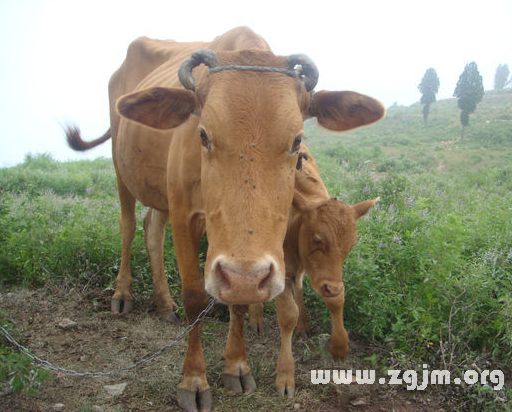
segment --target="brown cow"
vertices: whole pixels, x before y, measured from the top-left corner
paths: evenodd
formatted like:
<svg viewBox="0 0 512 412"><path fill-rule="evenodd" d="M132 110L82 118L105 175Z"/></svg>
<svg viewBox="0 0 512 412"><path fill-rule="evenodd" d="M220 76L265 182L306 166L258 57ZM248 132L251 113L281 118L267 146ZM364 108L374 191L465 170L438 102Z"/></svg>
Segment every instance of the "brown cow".
<svg viewBox="0 0 512 412"><path fill-rule="evenodd" d="M208 43L181 43L140 38L130 45L126 59L109 83L111 130L91 144L83 142L77 129L68 129L69 143L77 149L99 143L111 135L121 208L122 260L112 301L112 312L128 312L132 309L131 277L129 263L130 246L134 236L136 199L151 207L145 220L146 238L153 273L154 299L160 310L170 313L175 306L165 279L162 255L165 224L170 217L177 262L182 283L182 299L188 322L193 322L208 302L207 293L230 305L231 322L225 353L224 382L233 391L252 391L256 387L246 362L243 335L243 320L248 304L272 299L284 290L285 277L283 245L294 188L296 166L304 119L315 116L319 123L332 130L345 130L371 123L381 118L384 112L382 105L373 99L353 92L313 92L318 73L313 63L303 55L281 57L273 55L266 41L247 28L236 28ZM178 389L178 403L186 410L211 410L211 398L201 344L199 323L189 334L188 347L183 369L183 379ZM209 243L203 281L198 261L199 241L206 231Z"/></svg>
<svg viewBox="0 0 512 412"><path fill-rule="evenodd" d="M305 146L301 145L300 152L307 155L307 161L302 161L302 168L296 172L295 191L289 222L284 244L286 279L285 291L277 297L277 314L281 335L281 348L278 360L276 386L279 394L293 396L294 392L294 364L291 347L293 330L297 324L297 332L308 332L310 328L303 299L303 283L304 273L308 274L313 289L322 296L325 303L331 314L332 327L329 350L334 358L345 358L349 351L349 339L343 323L344 289L342 278L342 267L348 254L357 241L356 220L367 213L379 199L367 200L352 206L330 197L311 154ZM252 329L261 330L263 323L263 303L249 306L250 324Z"/></svg>

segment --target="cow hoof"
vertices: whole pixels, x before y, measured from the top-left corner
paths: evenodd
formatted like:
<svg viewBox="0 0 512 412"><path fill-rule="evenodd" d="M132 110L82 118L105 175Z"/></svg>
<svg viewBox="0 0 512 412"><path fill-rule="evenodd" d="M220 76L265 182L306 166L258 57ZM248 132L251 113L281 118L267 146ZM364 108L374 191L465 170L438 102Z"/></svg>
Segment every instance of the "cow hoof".
<svg viewBox="0 0 512 412"><path fill-rule="evenodd" d="M283 396L287 395L289 397L287 398L292 398L294 395L294 387L277 387L277 392L279 396Z"/></svg>
<svg viewBox="0 0 512 412"><path fill-rule="evenodd" d="M334 361L337 362L342 362L346 361L348 353L344 354L335 353L331 353L331 355Z"/></svg>
<svg viewBox="0 0 512 412"><path fill-rule="evenodd" d="M207 389L203 391L192 391L185 389L177 388L177 398L178 404L184 411L189 412L211 412L213 403L212 400L211 390Z"/></svg>
<svg viewBox="0 0 512 412"><path fill-rule="evenodd" d="M301 337L304 338L308 338L309 336L309 332L304 330L296 330L296 334Z"/></svg>
<svg viewBox="0 0 512 412"><path fill-rule="evenodd" d="M263 322L259 323L259 322L255 324L251 324L250 327L251 330L256 333L261 334L263 333Z"/></svg>
<svg viewBox="0 0 512 412"><path fill-rule="evenodd" d="M168 323L174 324L176 325L180 323L180 320L176 315L172 309L167 309L156 313L158 314L156 315L162 320Z"/></svg>
<svg viewBox="0 0 512 412"><path fill-rule="evenodd" d="M122 313L125 314L130 313L133 309L133 300L124 300L124 301L120 299L112 299L111 302L111 312L114 314L118 314Z"/></svg>
<svg viewBox="0 0 512 412"><path fill-rule="evenodd" d="M239 376L222 373L221 377L222 377L223 386L234 394L246 393L246 394L254 392L257 389L256 384L251 374L249 373L243 376Z"/></svg>
<svg viewBox="0 0 512 412"><path fill-rule="evenodd" d="M328 348L331 355L334 360L338 362L339 361L345 361L350 351L348 344L337 346L335 346L331 344Z"/></svg>
<svg viewBox="0 0 512 412"><path fill-rule="evenodd" d="M295 333L300 335L304 337L307 337L310 333L310 327L309 323L305 324L299 322L296 326L295 331Z"/></svg>

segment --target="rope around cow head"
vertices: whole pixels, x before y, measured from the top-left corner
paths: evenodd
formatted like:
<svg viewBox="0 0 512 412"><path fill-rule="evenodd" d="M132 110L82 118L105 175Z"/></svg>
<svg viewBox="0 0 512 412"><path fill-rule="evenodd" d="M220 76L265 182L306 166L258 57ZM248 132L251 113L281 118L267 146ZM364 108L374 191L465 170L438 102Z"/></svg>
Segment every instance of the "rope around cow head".
<svg viewBox="0 0 512 412"><path fill-rule="evenodd" d="M210 68L210 75L225 70L254 71L259 72L275 72L284 74L294 78L300 78L303 82L308 93L313 90L317 83L319 75L318 69L312 60L304 54L295 54L288 57L287 63L288 69L260 66L226 65L223 66L218 64L216 53L208 49L201 49L194 52L189 59L185 60L181 65L178 72L179 79L182 85L188 90L195 91L196 83L195 79L192 74L192 69L202 63Z"/></svg>

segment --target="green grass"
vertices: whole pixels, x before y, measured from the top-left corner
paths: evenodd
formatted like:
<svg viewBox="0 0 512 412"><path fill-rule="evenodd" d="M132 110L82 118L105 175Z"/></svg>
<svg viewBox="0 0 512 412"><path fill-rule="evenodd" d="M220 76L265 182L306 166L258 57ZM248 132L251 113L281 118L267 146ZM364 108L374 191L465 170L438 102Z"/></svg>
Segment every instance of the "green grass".
<svg viewBox="0 0 512 412"><path fill-rule="evenodd" d="M23 392L29 394L35 393L41 384L48 379L50 375L48 371L41 368L33 363L31 358L26 355L14 350L11 346L6 346L0 343L0 398L11 392L19 393ZM15 335L15 327L0 311L0 325L6 329L11 335Z"/></svg>
<svg viewBox="0 0 512 412"><path fill-rule="evenodd" d="M430 368L457 370L479 365L483 369L508 367L512 349L512 92L487 92L470 121L464 139L460 139L459 111L455 99L437 102L431 108L428 127L424 125L420 105L390 108L385 119L377 124L339 135L318 128L312 120L306 123L307 146L312 150L330 194L350 204L379 196L382 200L358 224L358 243L347 259L344 268L346 295L345 321L354 338L381 346L414 364L429 363ZM45 155L27 157L22 165L0 170L0 287L22 285L33 287L66 280L112 288L120 260L119 211L114 173L110 159L60 163ZM147 296L151 293L150 271L143 239L142 222L144 210L138 206L138 223L132 258L135 294ZM497 394L480 386L463 389L474 406L489 408L499 407L498 396L512 398L511 390ZM316 333L329 331L329 315L319 297L306 288L306 297ZM176 298L179 283L172 244L166 241L165 258L168 276Z"/></svg>
<svg viewBox="0 0 512 412"><path fill-rule="evenodd" d="M28 155L23 164L10 168L0 169L0 286L23 285L31 287L44 285L48 281L76 280L91 285L112 287L119 268L121 241L119 231L120 214L114 170L111 159L98 159L93 161L57 162L47 154L35 156ZM136 293L150 294L151 278L150 268L145 247L142 222L146 209L138 204L136 236L133 243L131 264L134 275L134 289ZM172 243L166 242L165 255L169 270L169 281L179 285Z"/></svg>

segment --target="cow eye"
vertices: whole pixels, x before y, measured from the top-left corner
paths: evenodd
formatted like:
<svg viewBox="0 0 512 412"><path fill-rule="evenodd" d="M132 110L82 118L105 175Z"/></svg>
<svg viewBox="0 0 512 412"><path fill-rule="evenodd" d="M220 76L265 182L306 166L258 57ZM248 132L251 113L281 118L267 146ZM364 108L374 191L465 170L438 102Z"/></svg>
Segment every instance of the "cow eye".
<svg viewBox="0 0 512 412"><path fill-rule="evenodd" d="M200 127L199 131L200 133L201 145L209 151L207 152L211 152L212 146L211 148L211 143L205 130L203 127Z"/></svg>
<svg viewBox="0 0 512 412"><path fill-rule="evenodd" d="M290 150L291 153L295 153L299 150L303 135L301 133L297 135L294 140L292 146Z"/></svg>

